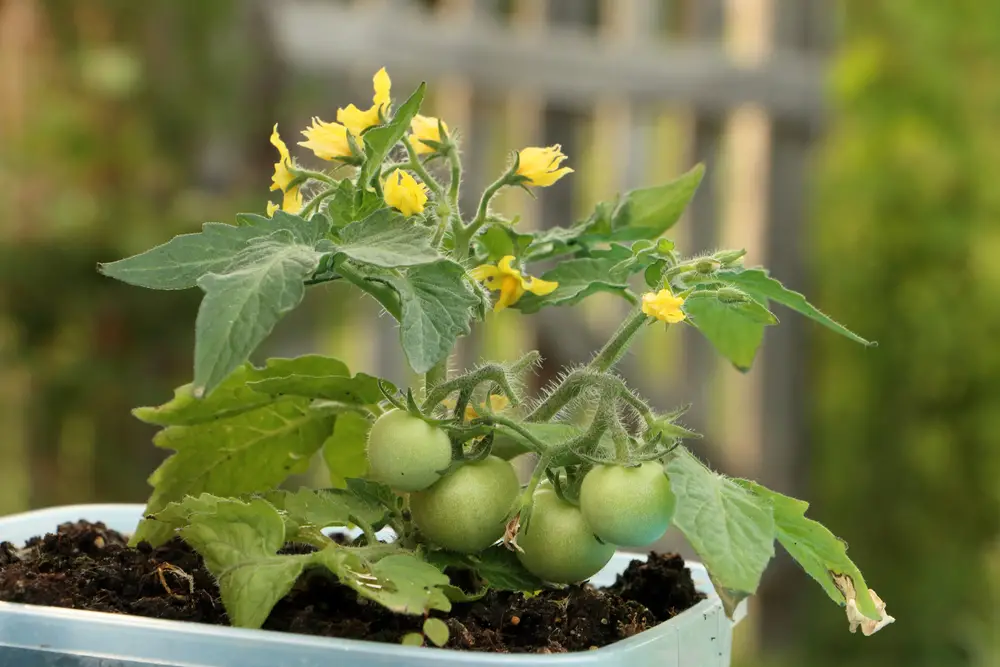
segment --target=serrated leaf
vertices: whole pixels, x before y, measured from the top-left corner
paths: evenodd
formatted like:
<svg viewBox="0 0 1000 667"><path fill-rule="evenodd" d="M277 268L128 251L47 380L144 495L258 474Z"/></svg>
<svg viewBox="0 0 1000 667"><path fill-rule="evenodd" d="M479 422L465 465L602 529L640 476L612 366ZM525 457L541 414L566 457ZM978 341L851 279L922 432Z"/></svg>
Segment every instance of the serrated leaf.
<svg viewBox="0 0 1000 667"><path fill-rule="evenodd" d="M206 293L200 306L196 322L194 393L199 396L207 394L243 363L272 330L278 320L300 303L305 293L304 281L317 267L321 254L309 246L296 242L289 230L280 230L263 239L254 239L242 253L238 270L223 274L209 273L199 279L198 284Z"/></svg>
<svg viewBox="0 0 1000 667"><path fill-rule="evenodd" d="M338 417L333 433L324 443L322 449L323 457L330 475L330 482L333 487L346 488L346 479L364 477L368 471L368 463L366 454L367 438L372 424L369 420L358 414L345 413Z"/></svg>
<svg viewBox="0 0 1000 667"><path fill-rule="evenodd" d="M349 586L362 595L379 603L393 612L411 614L427 614L430 610L450 611L451 605L443 589L451 584L448 579L440 570L412 554L404 553L390 555L370 563L342 549L331 547L315 554L320 562L337 575L341 583Z"/></svg>
<svg viewBox="0 0 1000 667"><path fill-rule="evenodd" d="M761 320L760 313L754 311L754 306L764 308L753 301L746 303L726 303L720 300L714 292L694 292L685 301L683 308L690 321L712 344L725 357L742 373L749 370L763 339L765 325Z"/></svg>
<svg viewBox="0 0 1000 667"><path fill-rule="evenodd" d="M242 501L231 498L225 498L206 493L195 496L188 496L177 502L171 502L162 509L145 517L146 521L155 522L158 527L157 534L168 535L167 531L173 531L187 525L190 521L190 517L195 514L215 514L220 504L228 504ZM151 543L154 547L159 546L160 542Z"/></svg>
<svg viewBox="0 0 1000 667"><path fill-rule="evenodd" d="M748 491L733 481L710 470L683 448L678 448L678 452L665 467L677 502L673 522L682 531L708 569L717 588L726 594L730 613L738 602L756 590L766 566L774 554L775 522L771 503Z"/></svg>
<svg viewBox="0 0 1000 667"><path fill-rule="evenodd" d="M285 524L276 510L263 500L254 500L247 503L232 502L219 505L214 514L193 514L189 525L181 529L180 534L202 557L207 568L215 577L219 585L220 595L231 624L238 627L259 628L267 618L274 605L287 594L303 570L313 559L313 554L277 556L277 552L285 543Z"/></svg>
<svg viewBox="0 0 1000 667"><path fill-rule="evenodd" d="M384 207L384 203L373 190L365 190L359 203L356 198L356 191L352 182L348 179L344 179L338 184L335 194L329 199L325 209L331 220L332 227L336 230L349 224L366 218L377 210Z"/></svg>
<svg viewBox="0 0 1000 667"><path fill-rule="evenodd" d="M618 257L565 259L553 269L543 274L542 279L558 283L558 288L548 295L540 296L528 293L521 298L514 307L525 313L537 312L544 306L567 306L572 305L595 293L603 291L624 294L628 287L628 273L611 270L622 260Z"/></svg>
<svg viewBox="0 0 1000 667"><path fill-rule="evenodd" d="M321 369L315 368L292 374L269 377L248 382L248 386L260 393L270 395L286 395L306 397L356 405L365 405L377 403L383 398L379 388L380 379L360 372L354 376L346 375L324 374Z"/></svg>
<svg viewBox="0 0 1000 667"><path fill-rule="evenodd" d="M267 494L266 499L280 509L286 512L297 525L309 525L321 529L331 527L345 527L362 522L378 529L384 526L387 509L381 504L366 498L362 498L342 490L320 490L303 488L295 492L277 491Z"/></svg>
<svg viewBox="0 0 1000 667"><path fill-rule="evenodd" d="M272 230L242 227L216 222L208 222L203 225L202 232L180 235L163 244L137 255L114 262L99 264L99 271L106 276L134 285L157 290L177 290L195 287L199 279L206 274L222 272L235 263L250 240L270 234Z"/></svg>
<svg viewBox="0 0 1000 667"><path fill-rule="evenodd" d="M433 233L432 229L409 220L397 212L384 208L376 211L361 221L351 223L340 229L339 240L334 243L335 251L363 264L388 268L411 266L430 263L440 259L440 255L430 244Z"/></svg>
<svg viewBox="0 0 1000 667"><path fill-rule="evenodd" d="M389 153L402 138L409 128L413 117L419 112L426 90L426 84L421 83L414 93L397 109L393 117L386 125L373 128L364 133L364 139L365 161L360 171L358 182L367 185L372 179Z"/></svg>
<svg viewBox="0 0 1000 667"><path fill-rule="evenodd" d="M760 267L746 270L724 271L718 274L719 279L733 284L745 290L761 302L774 301L787 307L858 343L868 346L874 346L874 343L859 336L834 320L810 304L802 294L785 288L780 282L769 276L768 272Z"/></svg>
<svg viewBox="0 0 1000 667"><path fill-rule="evenodd" d="M393 513L401 507L402 500L389 486L368 479L354 478L347 478L346 483L346 491L359 498L374 505L381 505Z"/></svg>
<svg viewBox="0 0 1000 667"><path fill-rule="evenodd" d="M290 475L304 472L313 456L331 432L335 418L327 412L311 409L309 399L286 396L264 407L228 418L189 426L171 426L159 432L152 441L158 447L175 450L148 479L154 489L146 509L147 514L158 512L171 502L179 501L186 496L207 493L223 496L236 496L273 489ZM132 541L147 540L154 543L164 536L155 526L143 521Z"/></svg>
<svg viewBox="0 0 1000 667"><path fill-rule="evenodd" d="M443 647L448 642L449 636L449 629L446 623L439 618L432 617L425 620L423 627L423 634L434 644L439 647Z"/></svg>
<svg viewBox="0 0 1000 667"><path fill-rule="evenodd" d="M833 580L834 575L845 575L851 579L857 594L856 603L859 611L871 620L882 620L872 600L861 572L847 555L847 545L821 524L805 517L808 503L770 490L754 482L739 480L741 485L772 503L776 527L776 537L781 544L809 575L819 583L830 598L842 606L846 603L845 597Z"/></svg>
<svg viewBox="0 0 1000 667"><path fill-rule="evenodd" d="M399 295L402 306L400 329L401 344L411 367L416 373L424 373L450 353L458 337L470 333L471 309L480 302L467 283L465 271L459 264L449 261L442 261L409 269L402 277L386 276L385 281L390 283Z"/></svg>

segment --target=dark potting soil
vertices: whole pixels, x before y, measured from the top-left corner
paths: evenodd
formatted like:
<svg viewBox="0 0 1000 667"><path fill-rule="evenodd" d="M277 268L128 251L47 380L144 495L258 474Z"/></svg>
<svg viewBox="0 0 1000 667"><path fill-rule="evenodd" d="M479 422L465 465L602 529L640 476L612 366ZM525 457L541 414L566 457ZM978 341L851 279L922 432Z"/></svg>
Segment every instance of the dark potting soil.
<svg viewBox="0 0 1000 667"><path fill-rule="evenodd" d="M155 549L144 543L129 549L123 536L99 523L80 522L60 525L56 533L33 539L20 551L8 543L0 543L0 600L222 625L229 625L213 576L204 568L201 558L179 539ZM528 598L519 593L491 591L479 601L455 604L445 618L450 630L449 648L474 651L554 653L586 650L604 646L641 632L680 613L702 600L680 556L651 554L647 562L633 561L612 587L598 590L586 585L546 591ZM421 630L422 618L391 613L318 572L306 573L273 611L263 627L270 630L398 643L404 634Z"/></svg>

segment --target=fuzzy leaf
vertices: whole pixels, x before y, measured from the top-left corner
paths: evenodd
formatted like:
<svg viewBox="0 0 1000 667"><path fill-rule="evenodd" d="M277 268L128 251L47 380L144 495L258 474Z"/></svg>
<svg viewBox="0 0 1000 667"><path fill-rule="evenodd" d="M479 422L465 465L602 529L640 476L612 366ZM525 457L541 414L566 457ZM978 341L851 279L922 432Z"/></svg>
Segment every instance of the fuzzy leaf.
<svg viewBox="0 0 1000 667"><path fill-rule="evenodd" d="M413 117L419 112L426 90L426 84L421 83L414 93L396 110L394 116L386 125L373 128L364 133L364 139L365 161L360 171L358 182L368 185L377 173L386 157L401 139L409 129Z"/></svg>
<svg viewBox="0 0 1000 667"><path fill-rule="evenodd" d="M383 505L341 490L320 490L303 488L296 492L276 491L267 495L267 500L287 513L297 525L309 525L319 529L330 527L343 527L356 524L359 520L378 529L384 525L387 511Z"/></svg>
<svg viewBox="0 0 1000 667"><path fill-rule="evenodd" d="M322 216L316 216L306 219L297 215L288 213L279 209L270 217L250 213L238 214L236 220L238 226L257 230L259 236L267 236L276 231L283 230L288 232L295 243L315 247L325 238L329 228L329 221Z"/></svg>
<svg viewBox="0 0 1000 667"><path fill-rule="evenodd" d="M311 246L297 242L290 230L280 230L262 239L256 239L242 252L238 261L241 268L227 273L209 273L199 279L198 284L206 293L200 307L196 322L194 392L197 397L207 394L243 363L271 331L280 318L301 303L305 290L304 280L317 268L321 254Z"/></svg>
<svg viewBox="0 0 1000 667"><path fill-rule="evenodd" d="M372 423L359 414L345 413L338 417L333 433L324 443L322 449L323 457L329 471L331 486L345 489L347 478L363 478L369 472L366 451L368 434Z"/></svg>
<svg viewBox="0 0 1000 667"><path fill-rule="evenodd" d="M876 344L857 335L810 304L802 294L785 288L779 281L770 277L767 271L761 268L719 272L718 278L742 288L762 303L771 300L783 305L854 341L867 346L873 346Z"/></svg>
<svg viewBox="0 0 1000 667"><path fill-rule="evenodd" d="M355 198L356 190L350 179L344 179L338 184L336 192L329 201L325 209L330 218L334 229L339 229L353 222L363 220L379 209L384 207L384 203L374 191L366 190L359 203Z"/></svg>
<svg viewBox="0 0 1000 667"><path fill-rule="evenodd" d="M285 544L285 526L277 510L263 500L254 500L248 503L232 502L219 504L214 514L193 514L189 525L181 529L181 535L203 558L206 566L217 579L223 604L232 625L239 627L258 628L263 624L275 604L286 595L304 569L313 558L313 554L277 556L277 551Z"/></svg>
<svg viewBox="0 0 1000 667"><path fill-rule="evenodd" d="M434 262L440 259L440 255L430 244L433 232L429 227L415 223L394 211L382 208L376 211L363 220L348 224L340 230L339 240L334 243L335 252L340 253L360 263L389 268L412 266Z"/></svg>
<svg viewBox="0 0 1000 667"><path fill-rule="evenodd" d="M761 322L760 313L753 307L764 308L752 300L748 303L726 303L720 300L714 292L694 292L685 301L683 309L691 321L722 355L726 357L739 371L744 372L749 370L763 339L765 323Z"/></svg>
<svg viewBox="0 0 1000 667"><path fill-rule="evenodd" d="M802 568L823 587L830 598L842 606L846 603L845 597L834 581L834 575L843 575L850 578L857 593L856 603L859 611L872 620L882 620L872 600L861 572L847 555L847 545L821 524L805 517L808 503L770 490L753 482L738 480L741 485L771 502L773 506L777 539Z"/></svg>
<svg viewBox="0 0 1000 667"><path fill-rule="evenodd" d="M673 522L684 534L708 569L716 586L729 602L727 607L730 614L740 600L755 592L768 563L774 554L775 520L770 502L750 492L731 480L710 470L683 448L678 448L678 454L665 466L677 502Z"/></svg>
<svg viewBox="0 0 1000 667"><path fill-rule="evenodd" d="M402 277L390 276L384 277L399 294L402 305L400 333L402 346L411 367L416 373L424 373L450 353L458 337L469 333L473 307L479 303L479 299L467 284L465 270L458 264L447 260L409 269Z"/></svg>

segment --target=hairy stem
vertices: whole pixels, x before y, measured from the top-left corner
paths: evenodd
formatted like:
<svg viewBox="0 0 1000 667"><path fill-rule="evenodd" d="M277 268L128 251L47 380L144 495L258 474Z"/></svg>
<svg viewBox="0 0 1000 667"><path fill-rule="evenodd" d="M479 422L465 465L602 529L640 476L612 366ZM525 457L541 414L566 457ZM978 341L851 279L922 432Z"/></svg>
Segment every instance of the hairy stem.
<svg viewBox="0 0 1000 667"><path fill-rule="evenodd" d="M409 157L409 163L404 165L416 173L428 188L437 196L442 195L442 186L425 168L421 162L418 155L409 137L405 136L401 140Z"/></svg>

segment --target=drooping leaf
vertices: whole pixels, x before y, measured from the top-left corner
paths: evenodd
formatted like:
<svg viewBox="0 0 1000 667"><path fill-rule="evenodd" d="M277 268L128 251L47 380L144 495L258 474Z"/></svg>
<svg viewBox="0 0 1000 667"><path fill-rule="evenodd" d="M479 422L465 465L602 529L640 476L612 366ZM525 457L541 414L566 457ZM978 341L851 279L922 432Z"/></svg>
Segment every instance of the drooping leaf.
<svg viewBox="0 0 1000 667"><path fill-rule="evenodd" d="M690 321L712 344L725 357L740 371L745 372L749 370L763 339L765 323L761 321L762 315L759 310L762 306L754 301L747 302L727 303L719 299L715 292L694 292L686 300L683 307Z"/></svg>
<svg viewBox="0 0 1000 667"><path fill-rule="evenodd" d="M305 472L311 458L331 433L335 417L328 412L311 408L309 398L283 397L263 407L227 418L188 426L170 426L153 437L155 446L175 450L148 479L154 489L146 509L147 514L158 512L171 502L181 501L185 496L206 493L229 497L273 489L290 475ZM146 540L155 543L164 537L155 525L143 521L132 541Z"/></svg>
<svg viewBox="0 0 1000 667"><path fill-rule="evenodd" d="M544 280L558 282L558 288L550 294L541 297L527 292L514 306L527 314L536 312L544 306L567 306L572 305L595 293L603 291L624 294L628 287L628 273L613 271L621 259L613 257L562 260L555 268L541 275Z"/></svg>
<svg viewBox="0 0 1000 667"><path fill-rule="evenodd" d="M252 239L269 235L272 230L236 226L217 222L208 222L203 225L202 232L180 235L163 244L137 255L114 262L100 264L99 269L102 274L130 284L157 290L177 290L195 287L199 279L206 274L223 272L233 264L238 263L241 252Z"/></svg>
<svg viewBox="0 0 1000 667"><path fill-rule="evenodd" d="M820 584L831 599L843 606L847 600L834 581L834 575L842 575L850 578L857 593L856 603L860 612L872 620L882 620L872 600L861 572L847 555L847 545L821 524L805 517L808 503L770 490L753 482L738 480L741 485L771 502L773 506L777 539L806 572Z"/></svg>
<svg viewBox="0 0 1000 667"><path fill-rule="evenodd" d="M384 279L390 283L399 295L402 305L400 333L402 346L411 367L416 373L424 373L450 353L458 337L469 333L473 307L479 303L479 299L466 282L464 269L456 263L449 261L441 261L436 263L409 269L403 276L388 276Z"/></svg>
<svg viewBox="0 0 1000 667"><path fill-rule="evenodd" d="M433 232L430 228L413 222L393 210L382 208L360 221L348 224L340 230L339 240L334 243L335 251L361 263L388 268L426 264L439 260L441 255L430 245Z"/></svg>
<svg viewBox="0 0 1000 667"><path fill-rule="evenodd" d="M256 239L243 250L239 260L241 268L227 273L209 273L199 279L198 284L206 293L199 309L196 325L194 392L197 397L207 394L243 363L271 331L280 318L299 304L304 296L304 281L317 267L321 254L311 246L296 242L291 231L280 230L262 239Z"/></svg>
<svg viewBox="0 0 1000 667"><path fill-rule="evenodd" d="M769 276L768 272L760 267L755 269L725 271L718 274L719 279L733 284L745 290L762 303L771 300L783 305L858 343L872 347L876 344L857 335L810 304L802 294L785 288L780 282Z"/></svg>
<svg viewBox="0 0 1000 667"><path fill-rule="evenodd" d="M384 159L409 129L413 117L419 112L426 90L426 84L421 83L414 93L396 110L394 116L386 125L373 128L364 133L365 162L360 171L358 181L366 185L370 183L372 178L381 166Z"/></svg>
<svg viewBox="0 0 1000 667"><path fill-rule="evenodd" d="M207 568L215 577L219 585L220 595L231 624L238 627L259 628L267 618L275 604L286 595L304 569L313 559L313 554L299 555L276 555L285 542L285 526L278 512L264 500L253 500L248 503L234 502L219 504L214 514L193 514L189 525L181 529L180 534L202 557Z"/></svg>
<svg viewBox="0 0 1000 667"><path fill-rule="evenodd" d="M365 476L368 470L366 451L368 434L372 423L359 414L345 413L338 417L333 433L324 443L322 449L323 457L329 471L331 485L340 488L346 488L346 479L351 478L360 478Z"/></svg>
<svg viewBox="0 0 1000 667"><path fill-rule="evenodd" d="M285 491L277 491L267 494L266 499L281 510L285 511L297 525L309 525L319 529L330 527L345 527L362 522L378 529L384 525L387 509L381 504L366 498L362 498L342 490L322 490L303 488L295 492Z"/></svg>
<svg viewBox="0 0 1000 667"><path fill-rule="evenodd" d="M708 469L683 447L665 467L677 502L673 522L684 534L707 567L714 583L727 602L727 611L731 614L739 602L757 590L763 572L774 553L775 520L770 502L748 491L733 481Z"/></svg>

